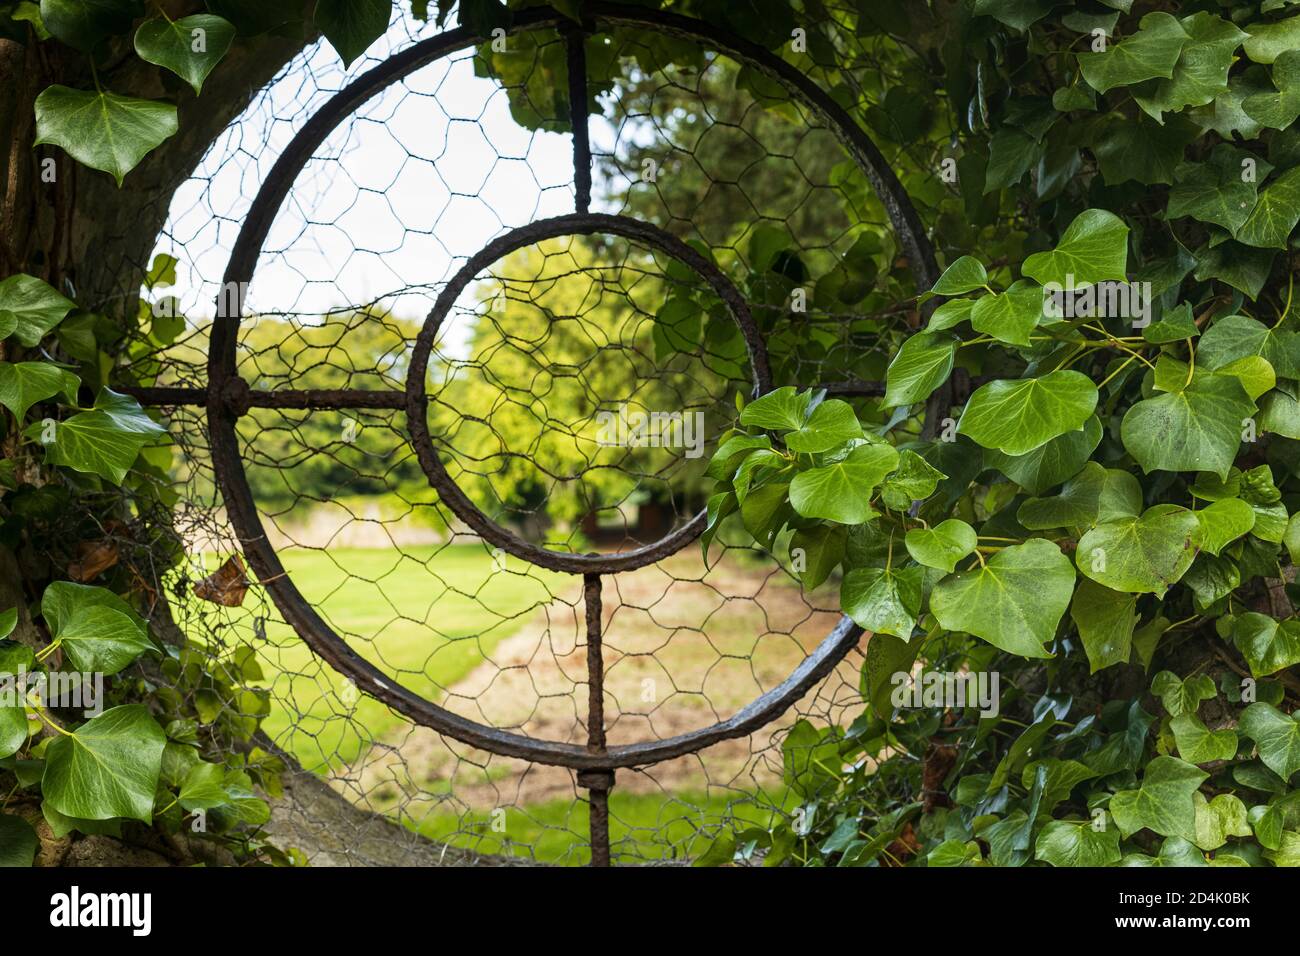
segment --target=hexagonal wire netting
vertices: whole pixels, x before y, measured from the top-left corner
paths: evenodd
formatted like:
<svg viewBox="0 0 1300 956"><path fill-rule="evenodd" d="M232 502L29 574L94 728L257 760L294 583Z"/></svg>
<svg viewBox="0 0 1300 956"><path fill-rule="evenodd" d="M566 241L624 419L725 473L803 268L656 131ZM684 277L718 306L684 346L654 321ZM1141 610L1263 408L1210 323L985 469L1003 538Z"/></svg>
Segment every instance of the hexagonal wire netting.
<svg viewBox="0 0 1300 956"><path fill-rule="evenodd" d="M920 279L933 264L923 235L895 228L871 184L889 164L845 113L828 114L813 71L793 98L777 58L712 26L594 4L584 27L536 7L498 44L402 19L346 73L327 47L310 48L253 99L175 196L156 253L177 258L176 285L145 290L152 308L121 381L169 413L177 507L167 520L191 559L165 579L171 614L201 652L231 663L270 705L262 727L273 743L353 803L402 823L382 837L416 848L416 834L493 862L661 862L697 856L720 829L761 826L800 802L783 777L781 741L794 720L845 723L859 709L857 631L842 624L834 584L804 592L782 539L766 551L727 521L705 555L698 543L710 455L756 386L829 384L843 394L871 395L888 359L888 335L908 318L897 289L876 282L898 255L911 255ZM231 607L197 597L194 584L243 551L259 584ZM333 832L318 862L363 862L372 832ZM270 831L289 842L312 822L280 809ZM877 98L889 64L851 93L864 110ZM872 40L826 30L871 65ZM316 138L307 121L335 110L337 122ZM213 318L223 281L241 293Z"/></svg>

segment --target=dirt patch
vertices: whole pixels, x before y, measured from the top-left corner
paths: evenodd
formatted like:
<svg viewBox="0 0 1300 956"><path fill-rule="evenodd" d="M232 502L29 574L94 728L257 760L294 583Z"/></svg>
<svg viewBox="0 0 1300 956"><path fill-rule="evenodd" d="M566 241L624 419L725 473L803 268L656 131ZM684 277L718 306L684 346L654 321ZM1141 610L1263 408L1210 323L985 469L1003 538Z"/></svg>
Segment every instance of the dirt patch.
<svg viewBox="0 0 1300 956"><path fill-rule="evenodd" d="M602 599L606 683L605 703L607 742L616 745L671 737L727 718L787 677L826 636L838 619L833 593L808 596L779 569L744 558L723 559L709 569L692 549L658 565L607 579ZM542 740L586 742L586 648L579 581L541 610L450 691L440 704L468 718ZM381 742L343 776L374 805L390 805L418 819L422 806L478 810L573 798L577 792L571 772L477 752L425 728L416 727ZM634 793L744 791L779 783L781 760L771 741L775 730L767 728L751 736L720 743L702 753L618 775L618 787ZM816 722L851 720L860 704L855 691L860 658L854 653L799 706Z"/></svg>

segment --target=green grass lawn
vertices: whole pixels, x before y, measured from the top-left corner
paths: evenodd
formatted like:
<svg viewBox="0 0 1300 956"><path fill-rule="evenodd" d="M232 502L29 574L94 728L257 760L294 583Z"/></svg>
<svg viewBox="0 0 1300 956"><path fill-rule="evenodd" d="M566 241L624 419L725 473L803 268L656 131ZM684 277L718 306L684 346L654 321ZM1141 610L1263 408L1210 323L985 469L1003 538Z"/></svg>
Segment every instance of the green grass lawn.
<svg viewBox="0 0 1300 956"><path fill-rule="evenodd" d="M502 640L514 633L542 607L560 595L573 599L577 579L528 567L509 558L503 571L496 571L490 553L478 543L438 547L383 549L282 550L281 557L296 586L353 648L410 689L435 702L486 658ZM408 722L376 701L352 691L343 678L318 659L276 613L265 624L266 641L254 637L254 611L240 608L230 616L238 638L256 648L273 700L272 712L263 725L268 734L309 769L320 771L354 762L372 742ZM206 615L211 604L197 608Z"/></svg>
<svg viewBox="0 0 1300 956"><path fill-rule="evenodd" d="M632 794L614 789L610 796L610 839L615 863L627 864L669 860L689 860L708 850L720 824L726 828L769 827L778 808L766 804L778 800L781 812L790 813L798 801L792 790L766 794L763 807L736 793L707 796L698 793ZM550 864L585 865L590 861L588 842L588 805L586 801L561 799L519 808L506 808L496 831L490 816L464 816L453 813L433 813L411 827L427 837L481 853L519 856Z"/></svg>

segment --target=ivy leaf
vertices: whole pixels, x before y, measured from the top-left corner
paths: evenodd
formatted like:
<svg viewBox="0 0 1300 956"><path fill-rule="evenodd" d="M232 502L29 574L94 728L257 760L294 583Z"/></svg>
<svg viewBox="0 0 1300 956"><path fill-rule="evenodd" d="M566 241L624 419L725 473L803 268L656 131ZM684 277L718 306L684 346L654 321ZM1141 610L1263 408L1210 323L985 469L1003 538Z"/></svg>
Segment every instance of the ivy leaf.
<svg viewBox="0 0 1300 956"><path fill-rule="evenodd" d="M386 31L392 11L392 3L388 0L319 0L316 6L314 18L316 24L339 55L346 67L364 53L366 49Z"/></svg>
<svg viewBox="0 0 1300 956"><path fill-rule="evenodd" d="M1066 433L1080 429L1096 408L1098 393L1095 384L1083 374L1069 370L1058 370L1037 378L992 381L982 386L970 397L956 429L985 448L996 449L1013 456L1023 455Z"/></svg>
<svg viewBox="0 0 1300 956"><path fill-rule="evenodd" d="M1226 144L1219 144L1207 161L1181 164L1176 168L1166 213L1170 218L1191 217L1203 222L1214 223L1234 233L1246 220L1258 199L1255 180L1245 181L1240 159L1254 158Z"/></svg>
<svg viewBox="0 0 1300 956"><path fill-rule="evenodd" d="M1113 213L1098 209L1088 209L1079 214L1066 230L1061 240L1053 250L1034 254L1026 258L1021 273L1045 286L1051 283L1067 284L1067 277L1072 276L1076 287L1111 280L1123 281L1126 277L1128 226Z"/></svg>
<svg viewBox="0 0 1300 956"><path fill-rule="evenodd" d="M945 480L948 476L932 466L918 454L910 450L902 450L898 468L886 478L881 487L881 496L887 507L898 511L906 510L912 501L928 499L935 491L940 481Z"/></svg>
<svg viewBox="0 0 1300 956"><path fill-rule="evenodd" d="M1123 417L1120 436L1125 447L1147 474L1156 470L1175 471L1210 471L1225 479L1240 446L1244 421L1255 413L1255 407L1238 380L1230 376L1209 374L1196 377L1183 389L1136 402Z"/></svg>
<svg viewBox="0 0 1300 956"><path fill-rule="evenodd" d="M986 295L975 301L969 316L971 326L977 331L1013 345L1029 346L1031 332L1037 325L1043 313L1043 291L1040 287L1022 280L1014 284L1003 293Z"/></svg>
<svg viewBox="0 0 1300 956"><path fill-rule="evenodd" d="M142 448L165 432L145 414L135 400L103 388L93 409L75 414L66 420L58 423L54 431L54 441L45 446L47 464L65 466L84 473L97 474L115 484L121 484ZM41 440L43 429L42 423L33 423L25 432L30 439Z"/></svg>
<svg viewBox="0 0 1300 956"><path fill-rule="evenodd" d="M1103 94L1116 86L1130 85L1158 77L1170 78L1183 48L1191 39L1181 23L1167 12L1148 13L1140 22L1138 33L1102 52L1078 54L1080 70L1088 84Z"/></svg>
<svg viewBox="0 0 1300 956"><path fill-rule="evenodd" d="M1136 612L1136 596L1110 589L1085 578L1080 582L1070 608L1071 617L1077 627L1093 674L1109 666L1127 663L1131 656L1133 635L1138 619Z"/></svg>
<svg viewBox="0 0 1300 956"><path fill-rule="evenodd" d="M1039 834L1035 846L1035 859L1057 867L1089 867L1112 866L1120 862L1120 833L1116 828L1107 827L1100 831L1095 830L1090 821L1062 820L1051 820Z"/></svg>
<svg viewBox="0 0 1300 956"><path fill-rule="evenodd" d="M1253 247L1231 240L1200 250L1197 254L1197 266L1194 275L1197 281L1217 279L1244 293L1252 299L1257 299L1267 279L1277 254L1274 250Z"/></svg>
<svg viewBox="0 0 1300 956"><path fill-rule="evenodd" d="M848 530L842 526L821 525L815 528L799 530L791 538L790 547L792 555L796 550L802 550L804 557L804 566L799 579L805 590L812 590L824 583L834 569L844 558Z"/></svg>
<svg viewBox="0 0 1300 956"><path fill-rule="evenodd" d="M1284 780L1288 780L1300 767L1300 725L1293 717L1285 715L1269 704L1262 702L1251 703L1242 713L1238 723L1240 731L1254 741L1264 764Z"/></svg>
<svg viewBox="0 0 1300 956"><path fill-rule="evenodd" d="M1187 145L1197 138L1200 129L1183 115L1175 114L1163 126L1142 120L1135 122L1116 113L1091 145L1097 158L1107 185L1117 185L1131 180L1145 184L1172 183Z"/></svg>
<svg viewBox="0 0 1300 956"><path fill-rule="evenodd" d="M0 322L8 321L8 334L14 335L22 346L33 347L75 307L73 303L42 280L20 273L0 280Z"/></svg>
<svg viewBox="0 0 1300 956"><path fill-rule="evenodd" d="M142 632L146 627L145 623L123 598L105 588L58 580L47 586L41 600L41 613L51 634L57 634L78 613L90 607L107 607L129 617Z"/></svg>
<svg viewBox="0 0 1300 956"><path fill-rule="evenodd" d="M1252 835L1246 808L1239 798L1229 793L1219 794L1209 801L1198 791L1193 797L1195 814L1195 844L1202 849L1208 851L1221 847L1230 836L1247 837Z"/></svg>
<svg viewBox="0 0 1300 956"><path fill-rule="evenodd" d="M80 383L76 375L60 367L47 362L28 362L14 363L0 362L0 403L12 412L20 423L32 405L61 393L65 396L70 404L75 403L77 390Z"/></svg>
<svg viewBox="0 0 1300 956"><path fill-rule="evenodd" d="M1245 113L1263 126L1281 130L1290 127L1300 116L1300 50L1287 50L1275 60L1272 70L1272 79L1279 92L1255 94L1242 101L1242 108Z"/></svg>
<svg viewBox="0 0 1300 956"><path fill-rule="evenodd" d="M1182 577L1195 559L1201 535L1201 526L1192 512L1177 505L1156 505L1142 514L1099 524L1080 539L1076 559L1083 574L1114 591L1138 594L1152 593L1161 598L1173 583Z"/></svg>
<svg viewBox="0 0 1300 956"><path fill-rule="evenodd" d="M921 605L923 569L917 566L902 569L884 568L861 568L850 571L842 582L840 600L844 612L865 629L874 633L890 634L905 640L910 639Z"/></svg>
<svg viewBox="0 0 1300 956"><path fill-rule="evenodd" d="M812 392L801 392L788 385L767 393L745 406L740 415L741 424L750 428L760 428L776 431L787 431L801 428L808 415Z"/></svg>
<svg viewBox="0 0 1300 956"><path fill-rule="evenodd" d="M864 437L861 425L852 407L846 402L836 399L828 399L817 406L804 424L797 430L786 435L785 442L788 450L799 453L817 453L826 452L839 447L854 439L860 439Z"/></svg>
<svg viewBox="0 0 1300 956"><path fill-rule="evenodd" d="M1170 724L1180 756L1189 763L1201 764L1234 759L1238 749L1238 737L1233 729L1210 731L1194 713L1184 713L1172 719Z"/></svg>
<svg viewBox="0 0 1300 956"><path fill-rule="evenodd" d="M1176 837L1169 837L1163 841L1158 857L1150 857L1143 854L1132 853L1125 855L1121 862L1120 866L1163 867L1208 867L1204 856L1191 841Z"/></svg>
<svg viewBox="0 0 1300 956"><path fill-rule="evenodd" d="M1215 502L1209 506L1193 513L1201 526L1200 549L1217 556L1224 547L1252 530L1256 521L1255 511L1247 503L1236 498L1228 498Z"/></svg>
<svg viewBox="0 0 1300 956"><path fill-rule="evenodd" d="M1190 304L1182 303L1179 307L1165 314L1162 319L1143 329L1142 334L1145 340L1154 344L1167 344L1194 338L1201 334L1192 316ZM1252 191L1251 203L1253 204L1254 196Z"/></svg>
<svg viewBox="0 0 1300 956"><path fill-rule="evenodd" d="M154 650L143 628L125 614L108 606L87 605L78 608L67 622L54 636L76 669L86 673L99 672L106 676L118 673L143 653Z"/></svg>
<svg viewBox="0 0 1300 956"><path fill-rule="evenodd" d="M1254 612L1246 612L1236 616L1232 623L1232 640L1249 666L1252 676L1258 679L1266 677L1300 663L1300 622L1293 618L1280 621L1268 616Z"/></svg>
<svg viewBox="0 0 1300 956"><path fill-rule="evenodd" d="M1189 106L1201 106L1212 102L1219 93L1227 88L1228 73L1235 59L1234 52L1248 36L1233 24L1209 13L1203 11L1181 19L1180 23L1190 39L1183 48L1170 78L1154 81L1149 92L1134 91L1134 98L1145 111L1159 122L1164 111L1178 111Z"/></svg>
<svg viewBox="0 0 1300 956"><path fill-rule="evenodd" d="M1110 810L1121 833L1126 838L1144 827L1162 835L1178 837L1195 842L1195 807L1193 796L1209 775L1193 765L1170 756L1158 756L1148 763L1139 789L1116 792L1110 802Z"/></svg>
<svg viewBox="0 0 1300 956"><path fill-rule="evenodd" d="M162 730L143 705L133 704L111 708L70 733L53 740L48 746L41 792L53 808L64 815L89 820L100 820L123 817L150 823L166 739Z"/></svg>
<svg viewBox="0 0 1300 956"><path fill-rule="evenodd" d="M0 813L0 867L33 867L36 853L39 848L39 840L33 827L23 818L15 815Z"/></svg>
<svg viewBox="0 0 1300 956"><path fill-rule="evenodd" d="M1249 216L1233 236L1236 240L1248 246L1285 249L1290 235L1300 218L1300 166L1283 173L1260 192L1256 203Z"/></svg>
<svg viewBox="0 0 1300 956"><path fill-rule="evenodd" d="M58 40L84 53L89 53L109 37L127 31L135 18L142 15L144 4L138 0L40 0L40 13L45 29Z"/></svg>
<svg viewBox="0 0 1300 956"><path fill-rule="evenodd" d="M988 282L988 276L985 268L981 262L972 256L966 255L959 258L946 269L931 289L931 293L950 296L959 295L985 287Z"/></svg>
<svg viewBox="0 0 1300 956"><path fill-rule="evenodd" d="M919 564L951 573L955 570L956 563L974 551L978 543L978 536L970 525L960 519L950 518L931 528L913 529L906 532L905 545L908 552Z"/></svg>
<svg viewBox="0 0 1300 956"><path fill-rule="evenodd" d="M142 60L169 70L187 82L197 94L201 93L203 82L228 51L235 37L235 26L221 17L209 14L194 14L174 21L161 17L148 20L139 26L134 38L135 50Z"/></svg>
<svg viewBox="0 0 1300 956"><path fill-rule="evenodd" d="M0 706L0 758L9 757L23 747L29 737L25 703L18 703L14 706ZM0 674L15 675L20 671L30 671L34 660L32 650L25 645L10 640L0 640ZM15 699L22 692L22 688L14 685ZM13 609L11 613L16 624L17 611Z"/></svg>
<svg viewBox="0 0 1300 956"><path fill-rule="evenodd" d="M797 475L790 484L789 495L791 505L801 516L834 521L850 525L863 523L876 514L870 504L871 493L886 475L894 470L899 461L898 452L890 445L861 445L841 461L804 471Z"/></svg>
<svg viewBox="0 0 1300 956"><path fill-rule="evenodd" d="M179 790L178 802L187 811L216 808L230 802L230 798L224 787L226 773L223 767L208 763L199 763L189 770Z"/></svg>
<svg viewBox="0 0 1300 956"><path fill-rule="evenodd" d="M952 370L959 341L953 334L925 332L912 335L905 341L888 368L886 377L887 387L882 405L886 408L912 404L928 398L931 393L946 381Z"/></svg>
<svg viewBox="0 0 1300 956"><path fill-rule="evenodd" d="M1031 498L1022 503L1017 513L1017 520L1028 530L1043 530L1061 528L1087 528L1096 524L1138 515L1142 507L1142 490L1136 478L1129 473L1118 469L1109 469L1089 460L1082 470L1065 484L1059 495L1049 498Z"/></svg>
<svg viewBox="0 0 1300 956"><path fill-rule="evenodd" d="M1255 63L1270 64L1287 51L1300 48L1300 16L1275 22L1261 22L1248 24L1247 31L1250 35L1244 42L1244 50L1248 58Z"/></svg>
<svg viewBox="0 0 1300 956"><path fill-rule="evenodd" d="M1151 687L1152 693L1160 698L1165 709L1172 718L1185 714L1195 714L1201 701L1212 699L1217 695L1211 678L1204 674L1200 674L1181 679L1171 671L1162 671L1153 678Z"/></svg>
<svg viewBox="0 0 1300 956"><path fill-rule="evenodd" d="M1259 356L1265 359L1281 378L1300 378L1300 333L1274 328L1270 329L1258 320L1243 315L1231 315L1219 319L1205 332L1197 346L1196 357L1202 367L1209 370L1219 369L1242 357Z"/></svg>
<svg viewBox="0 0 1300 956"><path fill-rule="evenodd" d="M34 145L49 143L59 146L83 165L109 173L120 187L125 176L151 151L176 132L178 127L176 106L168 103L122 96L106 91L84 91L53 84L41 92L35 103L38 134Z"/></svg>
<svg viewBox="0 0 1300 956"><path fill-rule="evenodd" d="M949 576L936 585L931 596L931 610L941 625L948 630L973 634L1007 652L1033 658L1050 657L1043 646L1054 637L1056 628L1070 601L1074 588L1075 574L1070 562L1054 543L1038 538L999 551L983 566Z"/></svg>
<svg viewBox="0 0 1300 956"><path fill-rule="evenodd" d="M987 451L985 455L986 466L997 470L1035 496L1076 475L1085 464L1101 440L1102 429L1099 419L1094 415L1088 419L1081 430L1067 433L1022 456L1009 456L997 451Z"/></svg>

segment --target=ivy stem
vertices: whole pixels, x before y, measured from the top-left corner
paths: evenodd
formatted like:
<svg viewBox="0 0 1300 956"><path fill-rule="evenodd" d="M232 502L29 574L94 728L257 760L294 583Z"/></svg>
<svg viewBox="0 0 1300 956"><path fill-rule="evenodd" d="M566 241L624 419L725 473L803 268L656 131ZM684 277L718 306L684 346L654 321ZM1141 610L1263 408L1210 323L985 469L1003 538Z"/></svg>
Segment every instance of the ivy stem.
<svg viewBox="0 0 1300 956"><path fill-rule="evenodd" d="M65 729L52 718L42 706L29 704L37 715L54 730L63 735L69 737L75 737L74 733Z"/></svg>

